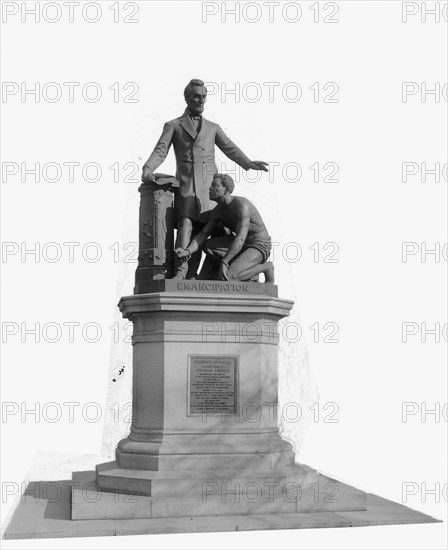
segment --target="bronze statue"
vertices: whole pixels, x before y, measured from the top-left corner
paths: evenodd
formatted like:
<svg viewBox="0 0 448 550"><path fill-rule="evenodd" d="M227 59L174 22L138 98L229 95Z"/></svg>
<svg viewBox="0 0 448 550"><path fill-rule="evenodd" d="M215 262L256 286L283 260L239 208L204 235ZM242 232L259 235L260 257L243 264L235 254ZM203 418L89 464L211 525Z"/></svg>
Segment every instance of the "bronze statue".
<svg viewBox="0 0 448 550"><path fill-rule="evenodd" d="M216 202L217 206L211 211L207 223L185 248L179 247L175 250L177 257L181 260L188 261L191 255L202 248L207 255L203 268L199 277L201 279L238 280L243 281L258 280L259 273L264 273L266 283L274 283L274 268L272 262L267 261L272 247L271 238L256 207L246 198L232 195L234 188L233 178L226 174L215 174L209 189L209 199ZM233 232L233 236L208 238L217 228L220 223Z"/></svg>
<svg viewBox="0 0 448 550"><path fill-rule="evenodd" d="M268 164L262 161L252 161L228 138L219 125L202 117L207 95L207 90L202 80L192 79L183 92L188 106L182 116L165 123L161 136L152 153L143 166L142 183L154 183L154 172L166 158L171 145L173 145L176 159L176 177L179 182L179 187L176 191L174 216L178 231L175 246L185 248L190 241L193 230L197 233L206 222L208 215L213 206L209 199L208 189L217 169L215 162L215 145L229 158L246 170L250 169L268 171ZM184 278L188 277L195 278L201 255L199 251L192 259L188 270L188 262L181 262L176 258L176 266L175 278Z"/></svg>

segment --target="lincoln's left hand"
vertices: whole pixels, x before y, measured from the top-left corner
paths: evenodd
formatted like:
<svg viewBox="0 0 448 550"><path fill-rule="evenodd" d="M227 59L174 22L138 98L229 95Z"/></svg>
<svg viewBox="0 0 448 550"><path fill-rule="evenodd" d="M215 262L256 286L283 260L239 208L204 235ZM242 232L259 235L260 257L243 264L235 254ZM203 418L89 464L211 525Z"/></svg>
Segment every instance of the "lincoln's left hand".
<svg viewBox="0 0 448 550"><path fill-rule="evenodd" d="M267 173L269 164L263 161L251 161L251 162L248 167L248 169L258 170L265 171L266 171Z"/></svg>

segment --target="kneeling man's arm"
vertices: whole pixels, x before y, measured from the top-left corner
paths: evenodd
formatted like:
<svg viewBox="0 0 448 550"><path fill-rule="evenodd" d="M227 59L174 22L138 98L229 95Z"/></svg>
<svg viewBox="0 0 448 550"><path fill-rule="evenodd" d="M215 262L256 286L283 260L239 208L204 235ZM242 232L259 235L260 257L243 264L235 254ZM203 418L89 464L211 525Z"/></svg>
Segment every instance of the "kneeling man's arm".
<svg viewBox="0 0 448 550"><path fill-rule="evenodd" d="M200 232L195 236L193 238L189 244L186 249L178 248L175 251L179 258L189 257L195 252L201 248L207 239L218 226L218 220L214 219L210 219Z"/></svg>

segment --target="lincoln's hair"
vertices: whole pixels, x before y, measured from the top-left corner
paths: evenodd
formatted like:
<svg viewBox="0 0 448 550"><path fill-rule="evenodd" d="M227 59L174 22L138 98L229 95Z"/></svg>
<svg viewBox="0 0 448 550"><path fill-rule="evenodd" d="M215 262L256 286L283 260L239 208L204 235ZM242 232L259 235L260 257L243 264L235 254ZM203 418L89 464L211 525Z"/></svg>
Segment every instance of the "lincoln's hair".
<svg viewBox="0 0 448 550"><path fill-rule="evenodd" d="M230 195L234 190L235 186L233 178L229 175L227 174L220 174L218 173L214 175L214 179L219 178L221 181L222 185L226 188Z"/></svg>
<svg viewBox="0 0 448 550"><path fill-rule="evenodd" d="M184 97L186 101L192 93L192 88L195 86L202 86L206 87L203 81L199 79L192 79L188 84L185 89L184 92Z"/></svg>

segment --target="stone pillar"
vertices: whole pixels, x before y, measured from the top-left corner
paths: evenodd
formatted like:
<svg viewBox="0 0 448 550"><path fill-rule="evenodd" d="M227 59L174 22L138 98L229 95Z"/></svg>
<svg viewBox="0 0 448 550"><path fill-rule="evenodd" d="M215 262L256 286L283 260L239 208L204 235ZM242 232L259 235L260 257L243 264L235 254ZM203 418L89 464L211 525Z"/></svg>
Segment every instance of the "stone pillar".
<svg viewBox="0 0 448 550"><path fill-rule="evenodd" d="M118 466L127 469L161 470L222 469L273 469L294 464L294 455L291 444L280 438L277 420L277 369L278 321L289 314L293 303L268 294L275 287L267 285L256 285L259 294L248 294L251 284L238 282L188 282L164 281L165 291L122 298L119 305L124 317L134 323L133 346L133 420L129 437L119 443L116 456ZM189 290L171 292L166 290L171 286ZM222 291L203 292L215 288Z"/></svg>
<svg viewBox="0 0 448 550"><path fill-rule="evenodd" d="M150 184L142 184L139 188L141 195L139 218L139 248L138 265L135 276L135 283L134 294L141 294L146 292L147 283L153 280L169 278L174 274L174 218L173 203L174 195L171 182L163 185L152 183Z"/></svg>

